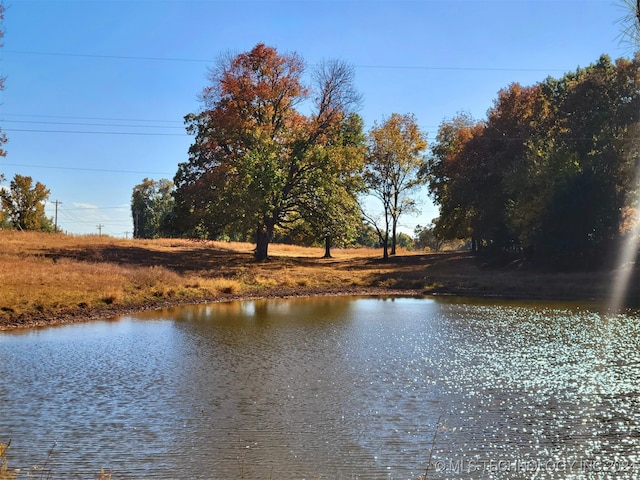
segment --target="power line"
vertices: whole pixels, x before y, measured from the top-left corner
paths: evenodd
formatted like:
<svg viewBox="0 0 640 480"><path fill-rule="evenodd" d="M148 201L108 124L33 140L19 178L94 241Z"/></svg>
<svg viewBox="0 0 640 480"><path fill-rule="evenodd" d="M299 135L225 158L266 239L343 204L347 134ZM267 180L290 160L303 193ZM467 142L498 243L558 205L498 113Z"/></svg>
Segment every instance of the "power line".
<svg viewBox="0 0 640 480"><path fill-rule="evenodd" d="M123 127L140 128L158 128L185 129L183 122L172 120L144 119L119 118L97 117L68 116L56 115L19 114L11 113L1 114L6 117L19 117L42 118L78 120L112 121L129 122L146 122L169 123L175 123L180 125L161 126L163 125L138 125L116 124L105 124L54 122L21 120L0 120L0 122L14 123L68 125L89 126ZM423 130L430 131L438 129L439 125L419 125Z"/></svg>
<svg viewBox="0 0 640 480"><path fill-rule="evenodd" d="M416 70L439 71L493 71L534 72L563 72L566 70L556 69L530 68L496 67L472 67L464 66L460 67L452 66L429 66L407 65L354 65L355 68L370 69L385 69L389 70L393 69L400 70Z"/></svg>
<svg viewBox="0 0 640 480"><path fill-rule="evenodd" d="M138 125L94 123L65 122L42 121L26 120L6 120L2 119L1 122L8 123L33 124L60 125L87 126L117 127L147 128L168 129L184 129L184 126L173 126L169 125L165 126L157 125Z"/></svg>
<svg viewBox="0 0 640 480"><path fill-rule="evenodd" d="M162 123L172 123L175 125L147 125L125 124L118 124L75 122L46 121L40 120L1 120L8 123L80 126L93 127L97 126L104 127L113 127L120 128L124 127L134 129L143 128L166 129L180 129L184 131L180 133L175 133L159 131L155 132L123 131L70 130L56 129L4 128L3 130L9 132L54 133L77 134L110 135L156 136L176 136L185 137L189 135L184 129L184 125L177 121L173 120L138 119L124 118L91 117L73 116L45 115L2 113L2 117L39 118L77 120L104 121L133 122Z"/></svg>
<svg viewBox="0 0 640 480"><path fill-rule="evenodd" d="M60 203L60 223L67 228L85 229L88 231L96 228L96 222L103 226L102 233L111 232L112 229L125 229L131 227L131 221L129 216L128 220L122 219L110 218L99 214L99 210L110 208L122 208L120 207L108 207L82 208L67 208ZM78 213L78 210L83 210L83 213Z"/></svg>
<svg viewBox="0 0 640 480"><path fill-rule="evenodd" d="M69 210L88 211L98 210L115 209L127 209L131 208L127 205L123 206L109 207L96 207L98 206L85 207L65 208L65 210Z"/></svg>
<svg viewBox="0 0 640 480"><path fill-rule="evenodd" d="M87 116L89 117L81 116L51 115L33 114L7 113L2 113L3 116L20 117L50 118L85 120L116 121L137 122L146 122L169 123L180 123L182 126L182 122L175 120L153 119L116 118L100 117Z"/></svg>
<svg viewBox="0 0 640 480"><path fill-rule="evenodd" d="M22 164L10 163L2 162L2 165L7 166L19 167L36 168L54 169L63 170L86 171L98 172L119 173L139 174L154 175L174 175L175 172L170 173L166 172L153 172L121 170L111 169L101 169L78 167L65 167L59 166L37 165Z"/></svg>
<svg viewBox="0 0 640 480"><path fill-rule="evenodd" d="M92 225L95 223L92 221L88 221L79 219L74 215L70 213L67 209L62 209L61 207L60 212L61 216L64 217L61 223L68 224Z"/></svg>
<svg viewBox="0 0 640 480"><path fill-rule="evenodd" d="M561 69L537 68L490 67L450 66L402 65L354 65L355 68L370 69L390 69L409 70L476 71L508 71L531 72L565 72ZM83 54L79 53L59 52L49 52L27 51L4 50L4 53L11 54L49 56L55 56L89 58L143 61L195 62L196 63L211 63L214 61L210 59L179 58L173 57L126 56L117 55Z"/></svg>
<svg viewBox="0 0 640 480"><path fill-rule="evenodd" d="M55 224L54 222L55 228L54 226L55 230L53 231L57 232L58 230L58 207L63 203L57 200L54 202L55 206Z"/></svg>
<svg viewBox="0 0 640 480"><path fill-rule="evenodd" d="M179 136L183 137L190 136L186 133L163 133L141 132L120 132L98 131L89 131L67 130L54 130L32 129L2 129L7 132L19 132L42 133L56 133L79 134L87 134L110 135L123 135L146 136Z"/></svg>
<svg viewBox="0 0 640 480"><path fill-rule="evenodd" d="M35 124L58 125L89 126L120 127L143 128L172 129L185 129L185 125L181 122L166 120L136 119L122 119L99 117L83 117L67 116L45 115L8 114L7 114L6 113L2 116L16 116L23 117L46 118L76 119L114 121L129 122L152 122L175 123L179 123L179 125L150 125L118 124L89 123L79 122L63 122L32 120L10 120L0 119L0 122L7 123ZM438 125L421 125L421 129L437 129Z"/></svg>
<svg viewBox="0 0 640 480"><path fill-rule="evenodd" d="M67 209L60 208L60 216L65 218L62 218L61 223L68 224L72 224L81 225L85 226L94 225L96 220L95 215L87 215L84 220L73 214ZM99 218L99 221L103 224L111 226L128 226L132 225L128 222L123 224L121 219L108 219L103 218Z"/></svg>
<svg viewBox="0 0 640 480"><path fill-rule="evenodd" d="M88 54L61 52L49 52L27 51L5 50L2 52L9 54L29 55L46 56L60 56L67 57L90 58L110 59L121 60L129 60L160 61L181 62L212 63L213 59L191 59L187 58L165 57L134 56L112 55Z"/></svg>

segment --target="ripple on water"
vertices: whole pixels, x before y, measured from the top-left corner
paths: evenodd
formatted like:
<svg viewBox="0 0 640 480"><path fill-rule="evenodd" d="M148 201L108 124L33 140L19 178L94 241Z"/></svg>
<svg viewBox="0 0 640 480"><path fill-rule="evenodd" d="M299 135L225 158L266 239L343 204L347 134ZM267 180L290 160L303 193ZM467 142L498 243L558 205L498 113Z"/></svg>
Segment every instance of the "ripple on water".
<svg viewBox="0 0 640 480"><path fill-rule="evenodd" d="M451 398L452 409L444 421L443 443L447 446L436 448L435 457L474 459L479 462L502 459L504 468L522 466L526 458L549 466L536 472L540 478L590 478L596 475L592 462L597 461L614 469L624 463L627 468L616 473L618 478L635 478L639 473L631 467L637 461L639 420L638 395L640 373L638 359L638 327L636 319L624 316L608 317L594 313L571 310L534 310L515 307L491 306L476 308L454 306L459 328L452 332L453 341L445 355L450 361L451 370L442 371L443 389ZM482 467L471 478L483 478L482 473L504 478L529 478L531 471L486 471ZM561 465L561 461L572 462L573 468Z"/></svg>
<svg viewBox="0 0 640 480"><path fill-rule="evenodd" d="M637 318L627 315L608 316L568 307L457 303L412 299L339 299L239 302L154 312L140 318L0 335L0 435L12 438L14 466L42 463L54 439L58 440L49 465L65 478L92 478L101 467L114 468L114 478L416 478L424 473L431 455L428 478L598 478L597 468L622 468L640 460L640 335ZM638 470L616 471L616 478L638 478Z"/></svg>

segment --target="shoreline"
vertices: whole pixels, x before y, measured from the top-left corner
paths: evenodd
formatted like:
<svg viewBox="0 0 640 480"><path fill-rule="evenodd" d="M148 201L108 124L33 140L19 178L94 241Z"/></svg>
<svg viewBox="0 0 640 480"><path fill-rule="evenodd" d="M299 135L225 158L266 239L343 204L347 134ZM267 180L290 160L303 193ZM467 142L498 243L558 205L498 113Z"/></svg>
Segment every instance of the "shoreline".
<svg viewBox="0 0 640 480"><path fill-rule="evenodd" d="M174 307L241 301L302 298L351 296L380 296L413 297L420 298L430 296L415 290L368 287L364 288L358 288L338 290L331 289L321 290L314 289L308 290L297 289L290 291L281 290L262 294L226 294L209 298L185 300L166 300L154 302L147 302L135 305L118 305L103 307L83 309L79 308L55 313L46 313L24 314L0 323L0 331L6 331L37 328L45 328L51 326L58 326L104 320Z"/></svg>
<svg viewBox="0 0 640 480"><path fill-rule="evenodd" d="M139 304L86 308L76 308L54 313L45 313L25 314L0 323L0 331L7 331L42 328L105 320L175 307L241 301L325 297L344 297L342 296L424 298L447 299L464 301L527 302L535 303L539 302L576 304L580 303L597 310L605 310L605 299L567 296L513 294L509 295L497 293L458 291L454 288L450 289L444 288L428 292L416 289L397 289L382 287L351 287L353 288L296 289L277 288L267 292L250 292L242 294L224 294L209 298L182 300L168 300L150 301Z"/></svg>
<svg viewBox="0 0 640 480"><path fill-rule="evenodd" d="M401 251L384 262L376 249L333 249L333 258L326 259L322 248L272 244L270 260L258 263L252 258L253 245L246 243L195 241L182 239L130 240L101 237L74 237L65 235L0 230L0 317L0 330L34 328L104 319L182 305L244 300L328 296L370 296L375 295L472 299L484 301L572 302L605 311L617 271L612 270L561 272L544 270L519 262L501 266L488 266L469 252L458 251L435 253ZM640 270L633 274L626 305L640 308Z"/></svg>

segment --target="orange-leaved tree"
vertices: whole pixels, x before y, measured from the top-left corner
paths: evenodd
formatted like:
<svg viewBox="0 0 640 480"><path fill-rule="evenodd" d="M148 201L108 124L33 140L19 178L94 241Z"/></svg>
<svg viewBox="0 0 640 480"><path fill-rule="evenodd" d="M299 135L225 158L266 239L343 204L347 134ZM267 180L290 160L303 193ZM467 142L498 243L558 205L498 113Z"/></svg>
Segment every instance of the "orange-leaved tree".
<svg viewBox="0 0 640 480"><path fill-rule="evenodd" d="M474 167L478 164L476 152L472 152L472 144L480 142L485 126L467 114L462 113L451 119L444 120L440 126L434 143L431 149L432 153L424 167L422 174L426 176L430 194L440 209L440 215L435 222L435 234L442 238L449 239L474 237L473 225L477 207L477 185L475 179Z"/></svg>
<svg viewBox="0 0 640 480"><path fill-rule="evenodd" d="M350 189L350 182L334 184L342 178L349 179L350 175L336 175L336 170L347 169L351 172L361 168L361 162L343 161L344 157L336 149L342 140L342 126L360 99L353 85L353 68L340 61L323 62L307 84L303 80L305 63L297 53L281 54L273 47L258 43L250 52L224 56L210 72L210 84L202 91L203 111L186 117L188 131L196 136L187 162L181 164L175 178L177 216L192 215L211 237L226 232L255 234L256 247L255 256L259 261L267 258L269 245L276 227L284 228L306 216L310 194L321 185L333 182L330 188ZM331 149L332 155L324 154Z"/></svg>

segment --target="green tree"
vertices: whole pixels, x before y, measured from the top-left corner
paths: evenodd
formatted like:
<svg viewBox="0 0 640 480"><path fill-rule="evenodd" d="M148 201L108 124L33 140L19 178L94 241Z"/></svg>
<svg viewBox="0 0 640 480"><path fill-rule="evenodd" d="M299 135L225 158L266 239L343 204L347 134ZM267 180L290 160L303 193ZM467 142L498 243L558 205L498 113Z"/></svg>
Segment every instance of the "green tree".
<svg viewBox="0 0 640 480"><path fill-rule="evenodd" d="M420 130L414 115L409 114L403 115L394 113L380 125L374 125L369 134L369 145L364 176L366 185L370 193L381 201L383 209L383 226L376 225L383 248L383 258L388 258L389 235L391 234L391 254L396 254L397 232L398 220L402 214L417 211L415 201L409 194L425 181L419 174L424 164L423 152L427 145L424 135Z"/></svg>
<svg viewBox="0 0 640 480"><path fill-rule="evenodd" d="M301 212L302 218L310 227L316 236L324 239L325 251L324 258L330 258L332 245L346 246L355 238L357 227L362 220L357 197L364 189L361 173L364 163L365 137L363 131L364 122L359 115L352 113L341 123L338 135L330 144L317 148L314 163L319 166L325 166L327 170L323 176L317 176L309 182L309 187L300 200L302 207Z"/></svg>
<svg viewBox="0 0 640 480"><path fill-rule="evenodd" d="M378 248L381 246L378 233L377 232L370 222L365 221L361 221L356 230L356 236L354 240L355 245L363 247Z"/></svg>
<svg viewBox="0 0 640 480"><path fill-rule="evenodd" d="M350 177L348 170L355 167L350 161L345 164L341 155L328 155L325 150L333 147L340 136L341 126L360 98L353 86L353 69L340 61L324 62L313 75L310 84L303 84L304 62L296 53L280 55L275 48L258 43L250 52L222 58L210 73L210 85L202 92L203 112L186 117L188 131L195 135L188 162L180 164L175 180L178 211L195 214L199 226L205 226L207 235L217 235L226 231L243 232L253 231L256 239L255 259L262 260L268 258L268 246L277 227L285 229L308 216L308 193L323 185L327 191L332 183ZM301 105L311 114L302 113Z"/></svg>
<svg viewBox="0 0 640 480"><path fill-rule="evenodd" d="M568 266L594 266L603 261L619 237L623 211L629 200L630 193L637 190L635 171L638 165L638 146L634 136L637 131L640 111L640 64L637 57L631 61L623 59L613 63L609 57L603 55L596 63L568 74L559 80L552 91L557 109L556 122L562 126L555 137L557 146L550 156L550 171L543 172L543 177L554 186L549 202L543 212L536 248L539 253L557 264ZM556 180L551 182L552 173Z"/></svg>
<svg viewBox="0 0 640 480"><path fill-rule="evenodd" d="M131 209L134 227L133 238L156 238L169 236L171 232L171 222L173 213L174 201L172 196L173 184L170 180L164 179L157 181L151 179L145 178L142 183L135 186L133 190L131 202Z"/></svg>
<svg viewBox="0 0 640 480"><path fill-rule="evenodd" d="M427 250L437 252L441 251L445 242L443 238L437 235L435 228L434 221L429 225L423 228L421 225L417 225L414 230L414 237L413 239L414 247L421 250Z"/></svg>
<svg viewBox="0 0 640 480"><path fill-rule="evenodd" d="M53 231L53 221L45 215L45 203L49 196L50 192L43 183L38 182L34 185L31 177L15 174L14 178L10 183L9 189L4 189L0 190L0 200L8 221L15 229L27 230Z"/></svg>
<svg viewBox="0 0 640 480"><path fill-rule="evenodd" d="M413 250L415 246L413 240L411 236L403 232L399 232L397 236L397 243L399 247L404 248L408 250Z"/></svg>
<svg viewBox="0 0 640 480"><path fill-rule="evenodd" d="M227 175L229 167L206 159L210 154L204 145L199 147L196 154L195 145L191 147L192 153L192 158L189 162L181 164L174 179L176 188L173 194L175 200L173 225L177 234L191 238L208 239L216 239L224 234L228 235L239 232L242 236L247 234L247 224L233 225L233 233L227 228L231 218L242 219L242 193L233 189ZM188 117L186 121L191 122L189 128L200 131L204 131L206 122L203 117Z"/></svg>

